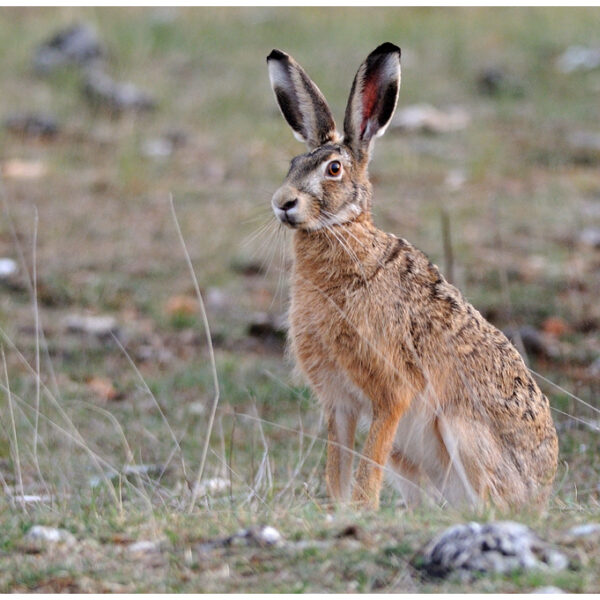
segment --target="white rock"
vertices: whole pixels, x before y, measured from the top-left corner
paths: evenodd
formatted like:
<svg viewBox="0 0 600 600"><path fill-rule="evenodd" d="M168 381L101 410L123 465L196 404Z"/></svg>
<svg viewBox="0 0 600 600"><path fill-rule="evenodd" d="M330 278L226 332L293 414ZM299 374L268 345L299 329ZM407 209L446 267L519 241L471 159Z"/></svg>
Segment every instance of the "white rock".
<svg viewBox="0 0 600 600"><path fill-rule="evenodd" d="M544 586L546 587L541 587L534 590L530 593L539 594L562 594L566 593L561 589L553 586Z"/></svg>
<svg viewBox="0 0 600 600"><path fill-rule="evenodd" d="M150 139L144 142L141 149L142 154L146 157L156 159L161 159L168 158L173 153L174 145L170 140L162 138L153 138L155 139Z"/></svg>
<svg viewBox="0 0 600 600"><path fill-rule="evenodd" d="M567 135L567 141L571 147L577 150L596 152L600 151L600 133L591 131L574 131Z"/></svg>
<svg viewBox="0 0 600 600"><path fill-rule="evenodd" d="M281 542L282 537L278 530L271 526L266 526L258 531L257 535L257 539L265 544L270 545L275 545Z"/></svg>
<svg viewBox="0 0 600 600"><path fill-rule="evenodd" d="M159 551L159 543L154 541L148 540L140 540L127 546L127 552L134 554L143 554L157 552Z"/></svg>
<svg viewBox="0 0 600 600"><path fill-rule="evenodd" d="M587 524L578 525L573 527L568 531L568 535L579 538L586 537L597 534L600 534L600 523L585 523Z"/></svg>
<svg viewBox="0 0 600 600"><path fill-rule="evenodd" d="M469 113L461 107L452 107L444 111L436 108L428 104L416 104L405 108L397 112L396 116L391 123L391 127L409 131L420 131L432 133L443 133L461 130L468 126L471 119Z"/></svg>
<svg viewBox="0 0 600 600"><path fill-rule="evenodd" d="M93 335L99 337L105 337L112 333L117 335L118 331L118 324L116 319L111 316L73 315L69 315L64 320L64 324L67 331L75 333L83 333Z"/></svg>
<svg viewBox="0 0 600 600"><path fill-rule="evenodd" d="M16 262L9 258L0 258L0 279L7 278L13 275L18 271L18 267Z"/></svg>
<svg viewBox="0 0 600 600"><path fill-rule="evenodd" d="M592 70L600 67L600 48L591 48L579 45L575 45L567 48L563 54L557 59L556 64L558 70L564 73L568 73L580 70Z"/></svg>
<svg viewBox="0 0 600 600"><path fill-rule="evenodd" d="M59 543L64 543L69 545L75 543L75 537L69 532L65 530L41 525L35 525L29 529L29 530L25 536L26 541L36 543L48 543L52 544Z"/></svg>
<svg viewBox="0 0 600 600"><path fill-rule="evenodd" d="M229 480L221 478L214 478L205 480L200 483L197 489L197 494L200 496L204 496L212 494L217 494L225 491L229 489L230 485Z"/></svg>
<svg viewBox="0 0 600 600"><path fill-rule="evenodd" d="M596 248L600 248L600 227L585 227L580 233L578 237L578 241L583 245L584 245Z"/></svg>
<svg viewBox="0 0 600 600"><path fill-rule="evenodd" d="M565 568L569 565L566 556L550 547L541 540L525 525L509 521L483 524L474 522L456 525L447 529L431 541L423 551L424 569L431 575L443 577L452 572L457 572L467 577L471 572L487 572L506 573L518 569L537 569L557 571Z"/></svg>

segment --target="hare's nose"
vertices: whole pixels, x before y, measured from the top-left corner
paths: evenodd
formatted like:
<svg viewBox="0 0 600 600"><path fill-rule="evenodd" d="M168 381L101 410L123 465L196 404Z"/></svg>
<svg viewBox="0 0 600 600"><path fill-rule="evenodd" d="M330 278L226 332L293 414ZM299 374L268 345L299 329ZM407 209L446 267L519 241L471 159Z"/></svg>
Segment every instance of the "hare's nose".
<svg viewBox="0 0 600 600"><path fill-rule="evenodd" d="M297 197L293 199L286 202L280 207L283 211L287 211L292 209L297 206L298 201Z"/></svg>

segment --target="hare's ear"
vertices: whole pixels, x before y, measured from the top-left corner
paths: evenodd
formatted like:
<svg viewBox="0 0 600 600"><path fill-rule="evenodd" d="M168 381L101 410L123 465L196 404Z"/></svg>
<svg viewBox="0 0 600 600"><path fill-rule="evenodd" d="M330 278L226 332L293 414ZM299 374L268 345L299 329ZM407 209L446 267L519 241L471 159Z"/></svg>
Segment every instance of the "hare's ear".
<svg viewBox="0 0 600 600"><path fill-rule="evenodd" d="M334 120L325 98L319 89L295 60L284 52L274 49L267 58L270 80L279 106L284 117L293 130L296 138L304 142L312 149L332 141L337 141L339 135L336 130Z"/></svg>
<svg viewBox="0 0 600 600"><path fill-rule="evenodd" d="M384 43L375 49L358 69L351 90L346 110L344 124L345 143L350 146L358 157L368 153L372 139L383 134L393 115L397 102L399 92L401 75L400 62L401 49L390 43Z"/></svg>

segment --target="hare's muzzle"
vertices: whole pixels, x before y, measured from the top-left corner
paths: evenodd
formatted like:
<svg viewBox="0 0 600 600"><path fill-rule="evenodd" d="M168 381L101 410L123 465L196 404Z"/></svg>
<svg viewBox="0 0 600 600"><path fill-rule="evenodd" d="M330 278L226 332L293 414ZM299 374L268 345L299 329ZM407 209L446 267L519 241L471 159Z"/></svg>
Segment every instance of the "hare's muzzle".
<svg viewBox="0 0 600 600"><path fill-rule="evenodd" d="M276 217L283 223L293 228L299 223L299 195L297 190L289 186L284 186L275 192L271 203Z"/></svg>

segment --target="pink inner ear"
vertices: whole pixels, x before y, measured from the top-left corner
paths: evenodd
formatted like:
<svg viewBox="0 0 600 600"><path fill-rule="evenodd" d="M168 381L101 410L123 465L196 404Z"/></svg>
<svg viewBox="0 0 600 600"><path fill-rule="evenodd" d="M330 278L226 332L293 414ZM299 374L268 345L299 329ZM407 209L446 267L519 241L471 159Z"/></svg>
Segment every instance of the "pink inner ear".
<svg viewBox="0 0 600 600"><path fill-rule="evenodd" d="M362 118L360 132L361 139L363 137L369 120L372 116L378 97L379 85L377 73L373 72L365 81L362 94Z"/></svg>

